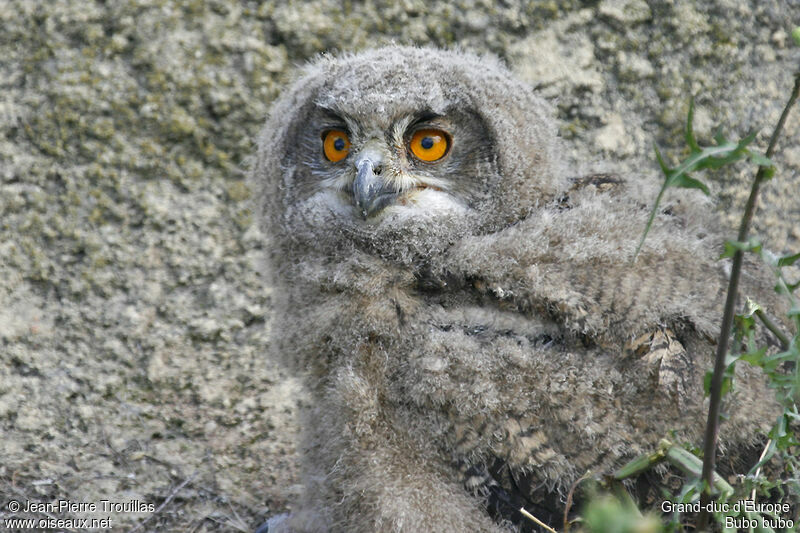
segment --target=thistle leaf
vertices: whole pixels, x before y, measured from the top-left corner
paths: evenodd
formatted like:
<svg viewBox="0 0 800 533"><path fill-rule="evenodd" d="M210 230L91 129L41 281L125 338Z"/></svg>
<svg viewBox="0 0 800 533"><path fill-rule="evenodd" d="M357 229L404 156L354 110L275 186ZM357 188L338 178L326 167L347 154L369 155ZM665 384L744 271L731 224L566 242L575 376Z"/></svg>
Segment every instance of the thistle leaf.
<svg viewBox="0 0 800 533"><path fill-rule="evenodd" d="M719 259L733 257L737 251L760 253L762 249L762 245L758 239L752 236L747 242L725 241L724 250Z"/></svg>
<svg viewBox="0 0 800 533"><path fill-rule="evenodd" d="M758 153L753 152L750 156L750 161L756 165L770 167L774 166L774 164L771 159L770 159L765 156Z"/></svg>
<svg viewBox="0 0 800 533"><path fill-rule="evenodd" d="M793 264L800 259L800 253L796 253L798 254L784 256L779 258L777 265L779 267L789 266Z"/></svg>
<svg viewBox="0 0 800 533"><path fill-rule="evenodd" d="M689 176L689 175L684 173L676 176L672 181L671 186L682 188L694 188L702 190L705 195L710 195L710 191L708 187L702 182Z"/></svg>
<svg viewBox="0 0 800 533"><path fill-rule="evenodd" d="M690 100L687 121L685 137L687 145L691 148L692 151L702 151L696 140L693 130L694 108L694 96Z"/></svg>
<svg viewBox="0 0 800 533"><path fill-rule="evenodd" d="M708 169L717 169L725 165L744 159L748 159L762 167L766 166L774 172L774 168L771 161L765 157L750 151L746 147L756 138L756 132L752 132L737 142L731 142L723 134L721 128L717 129L714 138L717 145L703 147L698 143L693 130L694 110L694 100L690 99L685 134L685 140L690 150L689 156L675 167L668 166L657 146L653 145L657 161L665 178L648 218L644 232L633 256L633 261L637 257L651 228L665 192L670 187L694 189L700 190L706 195L710 195L710 190L704 182L690 176L691 172Z"/></svg>

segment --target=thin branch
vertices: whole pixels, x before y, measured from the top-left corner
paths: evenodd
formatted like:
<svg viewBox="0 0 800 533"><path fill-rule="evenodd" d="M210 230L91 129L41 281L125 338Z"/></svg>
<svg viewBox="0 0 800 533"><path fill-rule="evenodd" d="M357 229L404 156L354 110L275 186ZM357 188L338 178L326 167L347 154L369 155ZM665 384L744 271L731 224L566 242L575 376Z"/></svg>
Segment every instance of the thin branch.
<svg viewBox="0 0 800 533"><path fill-rule="evenodd" d="M199 472L195 472L172 490L167 497L152 514L142 521L134 528L129 533L133 533L143 528L149 521L160 513L185 486L191 482L198 476Z"/></svg>
<svg viewBox="0 0 800 533"><path fill-rule="evenodd" d="M522 506L519 510L521 514L538 525L543 528L547 531L551 533L558 533L557 531L540 520L531 514Z"/></svg>
<svg viewBox="0 0 800 533"><path fill-rule="evenodd" d="M790 342L790 340L780 329L775 323L771 321L761 309L757 309L754 314L760 319L767 329L769 329L778 339L781 343L782 350L788 350Z"/></svg>
<svg viewBox="0 0 800 533"><path fill-rule="evenodd" d="M757 463L761 463L766 455L769 449L773 439L769 439L766 444L763 451L758 460ZM754 502L756 501L756 490L755 486L752 490L750 500ZM754 477L759 478L762 466L759 466L756 471Z"/></svg>
<svg viewBox="0 0 800 533"><path fill-rule="evenodd" d="M702 492L700 504L701 508L697 525L698 531L707 531L710 514L707 510L711 497L717 440L718 436L722 386L726 366L725 362L733 320L736 300L744 253L738 249L733 256L733 263L716 355L710 391L710 403L704 442L704 457L702 477L707 487ZM738 242L745 242L756 207L760 186L767 177L767 167L759 166L747 201L737 237ZM791 95L772 134L766 153L767 158L771 157L789 112L800 94L800 73L797 73Z"/></svg>
<svg viewBox="0 0 800 533"><path fill-rule="evenodd" d="M563 517L564 533L568 533L570 529L570 524L568 516L572 506L573 502L574 494L576 490L580 483L591 477L591 472L588 472L580 478L574 482L569 491L567 497Z"/></svg>

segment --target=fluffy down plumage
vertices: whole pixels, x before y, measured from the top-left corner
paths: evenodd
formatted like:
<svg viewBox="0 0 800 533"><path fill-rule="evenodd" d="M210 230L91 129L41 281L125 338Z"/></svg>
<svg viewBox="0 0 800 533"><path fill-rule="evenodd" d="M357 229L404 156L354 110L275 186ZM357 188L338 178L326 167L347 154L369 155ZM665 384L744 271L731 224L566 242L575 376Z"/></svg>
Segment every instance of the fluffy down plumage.
<svg viewBox="0 0 800 533"><path fill-rule="evenodd" d="M631 260L653 196L647 184L571 180L559 160L559 144L549 106L493 58L428 49L393 47L334 58L326 56L309 65L276 102L261 136L251 180L259 191L261 225L270 238L269 280L275 289L271 355L304 376L313 404L304 414L304 496L281 527L291 531L506 531L520 518L511 509L521 502L548 518L560 513L559 498L584 472L607 470L651 448L672 429L680 439L699 442L705 415L701 380L711 361L726 280L718 256L721 239L698 209L678 200L660 214L635 264ZM756 373L743 367L722 436L725 448L740 449L775 417L772 396ZM358 154L383 141L381 178L397 199L374 216L365 217L353 206ZM418 121L431 121L452 135L452 150L440 164L422 164L410 155L404 140ZM339 164L324 160L320 137L331 124L346 130L352 141L349 157Z"/></svg>

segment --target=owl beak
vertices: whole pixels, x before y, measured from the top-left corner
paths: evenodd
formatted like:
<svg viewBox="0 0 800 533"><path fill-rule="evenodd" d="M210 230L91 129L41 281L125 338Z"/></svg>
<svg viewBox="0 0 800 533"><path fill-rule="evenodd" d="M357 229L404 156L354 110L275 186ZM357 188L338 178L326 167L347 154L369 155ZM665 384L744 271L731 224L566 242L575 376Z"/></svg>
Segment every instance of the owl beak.
<svg viewBox="0 0 800 533"><path fill-rule="evenodd" d="M357 174L353 184L353 192L355 204L359 213L365 220L374 214L380 211L392 202L396 196L396 191L386 189L384 181L379 177L381 167L382 159L378 153L371 152L360 155L356 161Z"/></svg>

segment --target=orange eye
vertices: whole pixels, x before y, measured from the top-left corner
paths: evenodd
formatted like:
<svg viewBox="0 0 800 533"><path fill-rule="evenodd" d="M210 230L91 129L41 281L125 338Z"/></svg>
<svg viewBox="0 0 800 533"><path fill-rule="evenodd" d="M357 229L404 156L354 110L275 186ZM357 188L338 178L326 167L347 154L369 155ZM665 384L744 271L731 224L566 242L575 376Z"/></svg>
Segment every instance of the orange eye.
<svg viewBox="0 0 800 533"><path fill-rule="evenodd" d="M323 138L323 142L324 154L327 159L332 162L338 162L345 158L349 152L350 144L349 138L344 131L335 129L325 132Z"/></svg>
<svg viewBox="0 0 800 533"><path fill-rule="evenodd" d="M422 161L431 162L441 159L447 152L449 145L448 136L444 131L436 129L422 129L415 132L410 141L410 149L413 154Z"/></svg>

